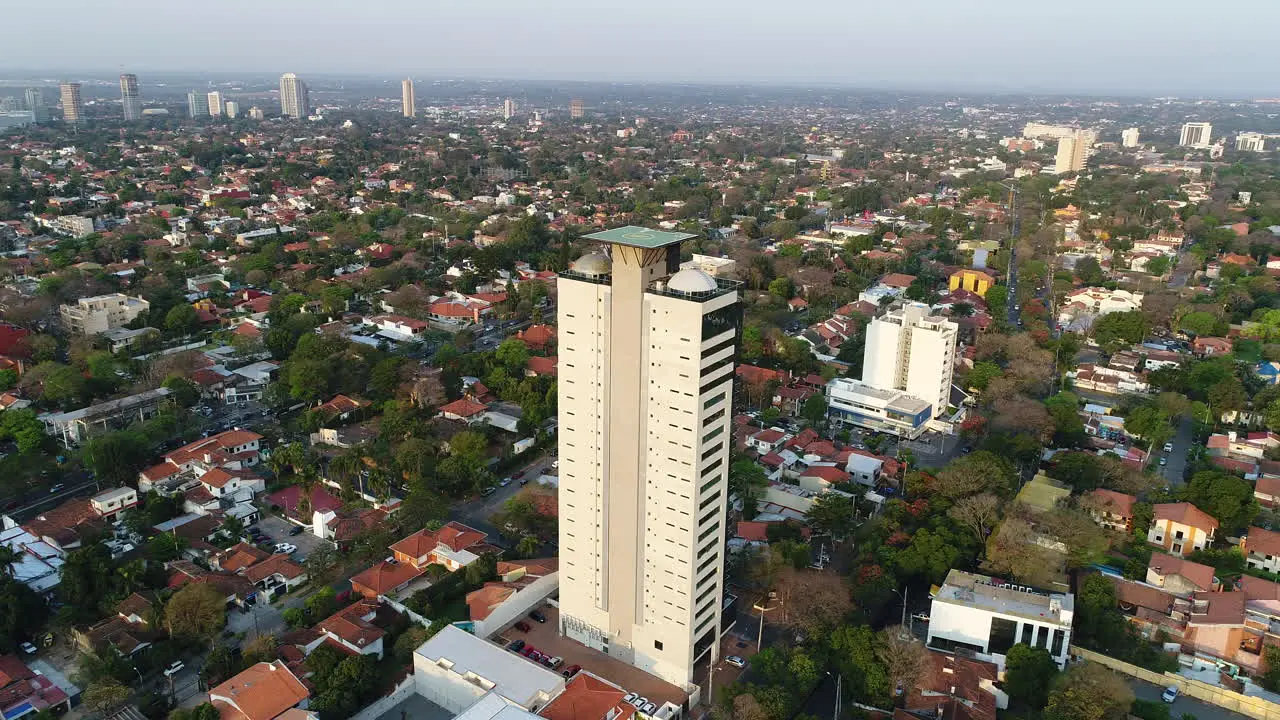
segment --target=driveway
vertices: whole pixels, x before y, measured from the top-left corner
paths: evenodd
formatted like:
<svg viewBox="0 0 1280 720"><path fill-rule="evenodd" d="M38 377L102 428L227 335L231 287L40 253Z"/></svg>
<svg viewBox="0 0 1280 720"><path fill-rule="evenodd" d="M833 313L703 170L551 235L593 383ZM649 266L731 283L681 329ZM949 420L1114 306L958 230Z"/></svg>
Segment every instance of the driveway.
<svg viewBox="0 0 1280 720"><path fill-rule="evenodd" d="M1239 720L1247 716L1185 696L1181 696L1169 707L1173 717L1178 717L1189 714L1200 720ZM1159 701L1164 688L1131 677L1129 684L1138 699L1150 701Z"/></svg>
<svg viewBox="0 0 1280 720"><path fill-rule="evenodd" d="M293 555L293 561L301 563L317 548L323 546L330 546L329 542L316 536L308 529L296 535L290 536L289 531L298 526L274 515L266 514L254 525L269 537L273 543L286 542L295 545L298 549Z"/></svg>

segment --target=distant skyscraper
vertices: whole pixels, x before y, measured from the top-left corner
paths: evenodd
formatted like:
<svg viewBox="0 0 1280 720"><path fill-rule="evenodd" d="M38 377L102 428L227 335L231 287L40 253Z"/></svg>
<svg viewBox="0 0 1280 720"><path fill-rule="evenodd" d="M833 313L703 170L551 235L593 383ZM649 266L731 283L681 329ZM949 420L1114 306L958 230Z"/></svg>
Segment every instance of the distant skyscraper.
<svg viewBox="0 0 1280 720"><path fill-rule="evenodd" d="M1266 137L1260 133L1252 132L1238 133L1236 140L1236 150L1247 152L1264 152Z"/></svg>
<svg viewBox="0 0 1280 720"><path fill-rule="evenodd" d="M516 105L513 99L508 98L504 101L503 112L504 119L509 120L515 115L516 109Z"/></svg>
<svg viewBox="0 0 1280 720"><path fill-rule="evenodd" d="M1211 143L1212 127L1210 123L1204 122L1187 123L1182 126L1179 145L1189 147L1204 149L1210 147Z"/></svg>
<svg viewBox="0 0 1280 720"><path fill-rule="evenodd" d="M202 118L209 116L208 95L202 91L192 90L187 95L189 116L193 118Z"/></svg>
<svg viewBox="0 0 1280 720"><path fill-rule="evenodd" d="M61 83L60 88L61 102L64 122L77 124L83 121L84 117L80 83Z"/></svg>
<svg viewBox="0 0 1280 720"><path fill-rule="evenodd" d="M1139 143L1139 128L1133 127L1122 131L1122 146L1129 148L1138 147Z"/></svg>
<svg viewBox="0 0 1280 720"><path fill-rule="evenodd" d="M308 90L305 82L293 73L286 73L280 77L279 88L280 92L281 114L285 116L296 118L306 118L310 113Z"/></svg>
<svg viewBox="0 0 1280 720"><path fill-rule="evenodd" d="M411 79L407 78L402 81L402 113L404 117L413 118L416 114L416 104L414 83Z"/></svg>
<svg viewBox="0 0 1280 720"><path fill-rule="evenodd" d="M213 91L208 93L207 97L209 113L211 116L218 117L222 116L223 112L223 99L220 91Z"/></svg>
<svg viewBox="0 0 1280 720"><path fill-rule="evenodd" d="M239 113L239 105L237 101L231 100L227 100L224 105L224 108L226 116L233 119L238 117Z"/></svg>
<svg viewBox="0 0 1280 720"><path fill-rule="evenodd" d="M32 112L34 122L47 122L49 119L48 109L45 104L42 91L38 88L27 88L25 91L25 98L26 108Z"/></svg>
<svg viewBox="0 0 1280 720"><path fill-rule="evenodd" d="M725 530L736 348L740 339L742 308L736 282L721 282L699 269L680 269L680 243L691 235L627 226L583 238L608 245L612 253L593 252L578 259L558 279L559 372L560 522L560 620L564 635L684 688L692 681L694 667L720 639L724 591Z"/></svg>
<svg viewBox="0 0 1280 720"><path fill-rule="evenodd" d="M249 109L248 114L251 120L260 121L265 119L265 113L260 107L254 106Z"/></svg>
<svg viewBox="0 0 1280 720"><path fill-rule="evenodd" d="M119 79L121 94L123 118L127 121L138 120L141 116L141 102L137 75L131 74L121 74Z"/></svg>
<svg viewBox="0 0 1280 720"><path fill-rule="evenodd" d="M582 100L576 98L570 100L570 119L581 119L584 115L584 104Z"/></svg>
<svg viewBox="0 0 1280 720"><path fill-rule="evenodd" d="M1081 132L1077 131L1070 136L1059 138L1055 161L1055 173L1062 174L1073 172L1080 172L1084 170L1089 146Z"/></svg>

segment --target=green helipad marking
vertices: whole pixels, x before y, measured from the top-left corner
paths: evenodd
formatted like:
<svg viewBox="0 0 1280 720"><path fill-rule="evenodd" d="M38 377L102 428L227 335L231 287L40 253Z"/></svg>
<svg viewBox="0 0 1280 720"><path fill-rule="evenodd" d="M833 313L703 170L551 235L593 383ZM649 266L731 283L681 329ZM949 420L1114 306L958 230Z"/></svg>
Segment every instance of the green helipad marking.
<svg viewBox="0 0 1280 720"><path fill-rule="evenodd" d="M586 235L583 239L642 248L657 248L681 242L694 237L694 234L666 232L638 226L627 226Z"/></svg>

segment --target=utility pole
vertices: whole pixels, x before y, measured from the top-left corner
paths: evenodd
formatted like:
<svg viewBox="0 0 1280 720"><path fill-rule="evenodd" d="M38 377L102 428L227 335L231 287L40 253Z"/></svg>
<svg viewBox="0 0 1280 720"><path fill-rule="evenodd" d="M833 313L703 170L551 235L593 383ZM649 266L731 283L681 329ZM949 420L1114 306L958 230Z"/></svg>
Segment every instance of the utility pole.
<svg viewBox="0 0 1280 720"><path fill-rule="evenodd" d="M757 646L758 651L762 651L763 635L763 628L765 613L778 608L781 603L770 606L767 606L769 602L777 599L777 593L771 590L763 601L763 604L753 604L753 609L760 612L760 618L758 632L759 632Z"/></svg>

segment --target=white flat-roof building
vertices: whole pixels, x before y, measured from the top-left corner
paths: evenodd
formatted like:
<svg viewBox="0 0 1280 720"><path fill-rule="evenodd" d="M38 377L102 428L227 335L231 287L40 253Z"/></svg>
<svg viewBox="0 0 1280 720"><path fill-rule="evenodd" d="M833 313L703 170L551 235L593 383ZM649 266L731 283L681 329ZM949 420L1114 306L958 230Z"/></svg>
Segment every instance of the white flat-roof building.
<svg viewBox="0 0 1280 720"><path fill-rule="evenodd" d="M946 415L950 399L958 325L944 317L931 315L929 305L910 303L874 319L867 328L862 380L863 385L884 390L901 390L931 406L930 420Z"/></svg>
<svg viewBox="0 0 1280 720"><path fill-rule="evenodd" d="M933 415L932 407L929 403L902 390L888 390L874 387L850 378L834 378L826 385L826 392L829 418L832 422L860 427L914 439L922 434Z"/></svg>
<svg viewBox="0 0 1280 720"><path fill-rule="evenodd" d="M1205 122L1190 122L1183 125L1181 131L1179 145L1181 146L1205 149L1211 146L1212 124Z"/></svg>
<svg viewBox="0 0 1280 720"><path fill-rule="evenodd" d="M416 693L453 713L461 713L490 693L498 695L511 703L527 709L544 706L564 689L565 678L535 662L475 636L449 624L416 650L413 659Z"/></svg>
<svg viewBox="0 0 1280 720"><path fill-rule="evenodd" d="M60 315L64 328L69 332L82 335L94 335L124 326L150 307L147 300L118 293L103 295L78 299L75 303L65 304L60 307Z"/></svg>
<svg viewBox="0 0 1280 720"><path fill-rule="evenodd" d="M1005 655L1014 644L1022 643L1030 647L1046 649L1060 667L1064 667L1068 658L1074 609L1074 594L1046 591L952 568L940 590L933 596L927 640L928 647L948 652L960 649L972 651L980 659L996 663L1003 672Z"/></svg>
<svg viewBox="0 0 1280 720"><path fill-rule="evenodd" d="M45 426L46 433L55 437L65 446L70 447L78 444L97 432L104 432L115 427L122 427L136 421L143 421L155 415L161 403L173 391L163 387L65 413L49 413L38 416Z"/></svg>
<svg viewBox="0 0 1280 720"><path fill-rule="evenodd" d="M693 254L691 259L681 264L680 268L701 270L715 277L732 277L736 267L736 262L730 258L717 257L697 254Z"/></svg>

